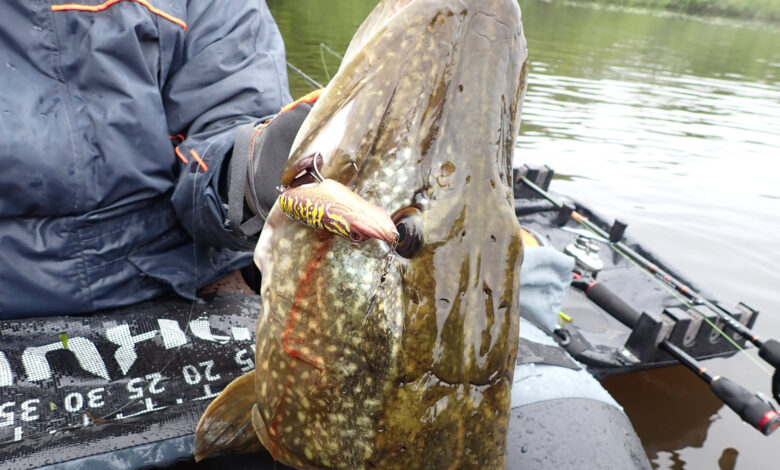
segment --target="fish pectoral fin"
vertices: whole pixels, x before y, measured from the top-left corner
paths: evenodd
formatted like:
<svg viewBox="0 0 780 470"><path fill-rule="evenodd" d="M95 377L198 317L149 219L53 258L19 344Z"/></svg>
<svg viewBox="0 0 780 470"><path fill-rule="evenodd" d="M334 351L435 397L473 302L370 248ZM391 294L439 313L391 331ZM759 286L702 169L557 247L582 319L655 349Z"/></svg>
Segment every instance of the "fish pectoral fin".
<svg viewBox="0 0 780 470"><path fill-rule="evenodd" d="M297 454L280 445L278 441L272 438L272 433L271 428L260 412L257 406L252 407L252 422L257 438L269 452L274 460L289 466L303 470L325 470L325 468L314 464L308 458L303 460L303 456Z"/></svg>
<svg viewBox="0 0 780 470"><path fill-rule="evenodd" d="M251 413L251 419L256 436L262 444L264 446L269 450L274 458L277 458L274 454L274 444L271 440L268 430L267 424L261 415L256 405L254 406Z"/></svg>
<svg viewBox="0 0 780 470"><path fill-rule="evenodd" d="M232 381L208 407L198 423L195 434L195 460L199 461L212 455L224 452L253 452L262 449L251 423L252 419L252 409L255 405L256 398L255 389L255 370L248 373Z"/></svg>

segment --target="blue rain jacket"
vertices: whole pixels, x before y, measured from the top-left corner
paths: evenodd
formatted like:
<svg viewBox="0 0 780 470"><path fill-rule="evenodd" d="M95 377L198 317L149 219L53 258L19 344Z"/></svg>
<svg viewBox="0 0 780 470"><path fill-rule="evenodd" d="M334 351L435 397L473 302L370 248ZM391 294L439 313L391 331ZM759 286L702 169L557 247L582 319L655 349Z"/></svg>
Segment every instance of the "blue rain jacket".
<svg viewBox="0 0 780 470"><path fill-rule="evenodd" d="M232 148L236 125L266 119L290 101L282 39L264 1L154 0L78 0L74 3L45 0L12 0L0 2L0 269L0 319L78 313L132 304L172 290L193 300L196 289L249 262L253 240L243 240L224 227L225 210L217 192L223 163Z"/></svg>

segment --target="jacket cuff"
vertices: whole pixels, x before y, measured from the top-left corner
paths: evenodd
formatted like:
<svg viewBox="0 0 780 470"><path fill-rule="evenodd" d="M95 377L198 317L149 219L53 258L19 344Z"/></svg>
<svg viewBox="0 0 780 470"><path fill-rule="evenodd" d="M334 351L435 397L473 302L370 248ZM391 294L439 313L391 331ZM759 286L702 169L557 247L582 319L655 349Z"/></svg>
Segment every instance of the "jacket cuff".
<svg viewBox="0 0 780 470"><path fill-rule="evenodd" d="M236 129L231 129L212 138L198 142L187 139L176 148L176 153L182 163L178 180L171 199L177 215L184 228L189 232L196 244L205 245L243 251L252 251L257 241L257 236L247 237L231 230L226 223L227 209L226 202L220 197L219 188L222 173L227 171L227 156L232 150Z"/></svg>

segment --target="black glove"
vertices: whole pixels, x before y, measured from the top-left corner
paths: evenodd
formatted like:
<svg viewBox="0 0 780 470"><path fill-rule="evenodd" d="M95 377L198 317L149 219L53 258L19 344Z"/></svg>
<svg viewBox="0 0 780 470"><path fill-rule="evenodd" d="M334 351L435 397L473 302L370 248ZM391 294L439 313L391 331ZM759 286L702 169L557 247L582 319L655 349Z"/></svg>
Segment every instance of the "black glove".
<svg viewBox="0 0 780 470"><path fill-rule="evenodd" d="M248 124L240 126L237 130L233 152L228 166L227 196L228 206L227 225L233 230L249 238L261 230L268 213L278 197L277 188L292 145L298 131L322 90L317 90L283 108L276 117L260 125Z"/></svg>

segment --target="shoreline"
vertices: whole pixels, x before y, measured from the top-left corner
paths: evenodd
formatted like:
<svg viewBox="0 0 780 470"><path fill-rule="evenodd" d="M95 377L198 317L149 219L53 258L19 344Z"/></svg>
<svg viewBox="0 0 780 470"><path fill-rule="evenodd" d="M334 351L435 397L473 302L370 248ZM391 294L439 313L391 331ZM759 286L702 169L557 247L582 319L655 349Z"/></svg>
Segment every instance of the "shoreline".
<svg viewBox="0 0 780 470"><path fill-rule="evenodd" d="M775 24L780 23L780 0L577 0L573 2L566 0L542 0L552 3L575 3L619 8L644 9L651 11L664 11L679 14L695 16L756 21Z"/></svg>

